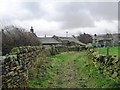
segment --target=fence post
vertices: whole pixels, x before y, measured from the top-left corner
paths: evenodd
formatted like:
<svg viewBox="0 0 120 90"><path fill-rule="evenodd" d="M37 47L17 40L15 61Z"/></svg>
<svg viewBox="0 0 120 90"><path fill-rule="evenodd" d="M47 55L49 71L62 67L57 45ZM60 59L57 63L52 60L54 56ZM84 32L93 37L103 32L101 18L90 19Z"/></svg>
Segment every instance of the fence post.
<svg viewBox="0 0 120 90"><path fill-rule="evenodd" d="M107 45L107 60L109 56L109 47Z"/></svg>

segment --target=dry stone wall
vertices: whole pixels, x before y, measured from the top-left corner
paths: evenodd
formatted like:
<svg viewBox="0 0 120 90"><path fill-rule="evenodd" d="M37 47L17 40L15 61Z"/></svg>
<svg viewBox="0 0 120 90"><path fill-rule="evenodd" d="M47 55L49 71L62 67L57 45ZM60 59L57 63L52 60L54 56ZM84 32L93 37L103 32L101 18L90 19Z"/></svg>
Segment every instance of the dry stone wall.
<svg viewBox="0 0 120 90"><path fill-rule="evenodd" d="M50 46L52 47L48 48L45 50L47 55L49 56L58 54L62 52L73 51L80 51L85 49L85 47L77 46Z"/></svg>
<svg viewBox="0 0 120 90"><path fill-rule="evenodd" d="M45 48L42 46L26 46L22 47L17 47L12 49L10 53L5 56L2 56L2 59L0 65L2 68L2 75L0 75L1 78L2 76L2 88L23 88L27 87L28 73L30 72L28 72L30 68L34 67L36 64L37 57L42 57L41 55L49 56L59 54L60 52L71 51L79 51L80 49L80 47L73 46L75 47L68 46L64 46L58 47L52 46L49 48ZM45 59L44 57L43 59Z"/></svg>
<svg viewBox="0 0 120 90"><path fill-rule="evenodd" d="M118 82L120 82L120 58L119 58L116 56L108 55L110 56L103 55L99 55L95 49L93 48L89 48L88 50L88 54L89 58L93 59L92 60L92 62L96 67L97 69L98 67L98 71L103 74L108 76L112 79Z"/></svg>
<svg viewBox="0 0 120 90"><path fill-rule="evenodd" d="M42 50L43 49L39 46L32 46L34 47L29 46L27 47L19 47L12 49L12 50L9 55L4 56L3 60L5 60L1 63L2 69L2 87L5 88L16 88L16 87L18 88L21 87L19 88L23 87L27 87L28 71L28 69L34 65L35 63L35 58L39 56L39 55Z"/></svg>

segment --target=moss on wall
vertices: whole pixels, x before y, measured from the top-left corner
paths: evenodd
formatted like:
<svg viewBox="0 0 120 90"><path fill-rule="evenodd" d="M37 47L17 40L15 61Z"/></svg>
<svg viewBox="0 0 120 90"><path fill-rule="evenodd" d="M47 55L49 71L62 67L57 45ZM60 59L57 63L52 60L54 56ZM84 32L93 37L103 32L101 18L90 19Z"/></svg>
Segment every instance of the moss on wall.
<svg viewBox="0 0 120 90"><path fill-rule="evenodd" d="M88 55L90 59L91 57L92 61L90 62L95 63L93 64L97 67L95 68L98 68L99 72L110 77L112 79L118 82L120 82L120 58L116 57L118 56L108 55L110 56L103 55L99 55L95 49L94 48L90 48L89 50L88 48Z"/></svg>

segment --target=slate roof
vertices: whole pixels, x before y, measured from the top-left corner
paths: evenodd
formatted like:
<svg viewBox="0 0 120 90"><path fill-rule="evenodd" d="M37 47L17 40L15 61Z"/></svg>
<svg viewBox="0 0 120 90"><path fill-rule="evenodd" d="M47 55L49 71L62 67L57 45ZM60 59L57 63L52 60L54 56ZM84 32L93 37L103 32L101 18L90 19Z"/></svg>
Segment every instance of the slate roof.
<svg viewBox="0 0 120 90"><path fill-rule="evenodd" d="M98 35L95 37L98 41L105 40L112 40L113 39L112 34L107 37L106 34L102 34L104 35Z"/></svg>
<svg viewBox="0 0 120 90"><path fill-rule="evenodd" d="M71 42L76 43L80 45L84 45L82 46L87 45L81 42L76 38L72 37L61 37L53 35L55 36L52 37L59 41L64 42L69 42L67 41Z"/></svg>
<svg viewBox="0 0 120 90"><path fill-rule="evenodd" d="M120 37L120 33L116 33L112 35L114 39L115 38L119 38Z"/></svg>
<svg viewBox="0 0 120 90"><path fill-rule="evenodd" d="M39 40L41 44L61 44L63 42L60 42L55 39L51 37L41 37L43 38L39 37Z"/></svg>

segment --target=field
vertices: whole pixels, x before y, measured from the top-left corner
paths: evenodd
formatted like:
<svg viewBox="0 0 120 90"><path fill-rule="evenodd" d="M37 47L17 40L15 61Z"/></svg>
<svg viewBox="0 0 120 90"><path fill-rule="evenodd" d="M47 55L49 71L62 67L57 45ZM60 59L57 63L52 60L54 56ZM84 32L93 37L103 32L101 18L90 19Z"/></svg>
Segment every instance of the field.
<svg viewBox="0 0 120 90"><path fill-rule="evenodd" d="M118 57L118 54L119 56L120 46L118 47L110 47L109 50L109 54L112 55L117 55ZM107 52L107 48L103 48L105 47L101 48L97 48L97 49L99 53L100 54L104 54L105 56Z"/></svg>
<svg viewBox="0 0 120 90"><path fill-rule="evenodd" d="M86 50L82 52L67 52L54 56L48 58L52 60L50 61L52 62L44 64L44 67L40 68L39 66L35 68L34 73L35 74L29 81L29 87L32 88L110 88L117 87L117 83L108 77L103 75L104 74L100 74L96 68L95 68L93 64L90 64L90 60L87 56ZM103 50L101 49L100 49L101 51Z"/></svg>

